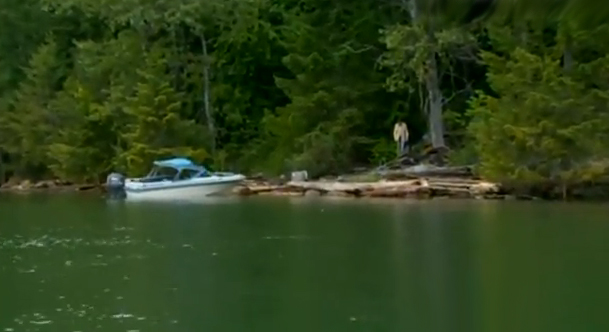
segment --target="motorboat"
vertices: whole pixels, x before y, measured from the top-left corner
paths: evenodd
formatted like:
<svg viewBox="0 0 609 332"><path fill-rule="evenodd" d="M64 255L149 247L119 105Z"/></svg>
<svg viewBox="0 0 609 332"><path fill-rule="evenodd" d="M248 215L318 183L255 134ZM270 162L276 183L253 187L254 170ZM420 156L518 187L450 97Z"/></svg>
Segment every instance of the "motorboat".
<svg viewBox="0 0 609 332"><path fill-rule="evenodd" d="M245 175L228 172L210 172L206 167L196 164L188 158L174 158L154 161L152 168L146 176L139 178L127 178L118 173L113 173L108 176L106 183L109 193L113 196L120 196L129 200L136 199L157 199L166 200L199 198L223 192L237 185L245 179Z"/></svg>

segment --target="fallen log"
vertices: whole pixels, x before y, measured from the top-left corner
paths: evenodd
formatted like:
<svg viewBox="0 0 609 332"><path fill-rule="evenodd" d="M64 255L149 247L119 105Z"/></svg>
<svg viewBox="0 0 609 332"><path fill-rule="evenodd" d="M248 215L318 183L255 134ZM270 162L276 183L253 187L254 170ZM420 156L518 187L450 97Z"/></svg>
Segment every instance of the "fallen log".
<svg viewBox="0 0 609 332"><path fill-rule="evenodd" d="M312 190L316 190L323 193L334 192L343 192L351 194L358 195L364 192L369 191L393 188L401 188L414 187L426 185L423 180L417 179L418 180L400 181L363 182L355 182L351 183L339 182L304 182L292 181L288 182L287 186L295 190L303 191Z"/></svg>
<svg viewBox="0 0 609 332"><path fill-rule="evenodd" d="M232 188L231 193L242 196L246 196L267 193L280 191L285 187L275 185L245 184Z"/></svg>
<svg viewBox="0 0 609 332"><path fill-rule="evenodd" d="M104 186L92 184L86 184L84 185L80 185L76 187L76 191L88 191L90 190L102 188Z"/></svg>
<svg viewBox="0 0 609 332"><path fill-rule="evenodd" d="M275 191L281 188L280 186L266 185L262 186L255 186L249 187L249 191L252 193L259 193Z"/></svg>
<svg viewBox="0 0 609 332"><path fill-rule="evenodd" d="M398 169L378 170L375 172L379 175L385 178L396 178L401 177L408 178L412 178L428 176L443 177L467 177L471 178L474 175L470 166L463 166L441 167L430 165L416 165L410 167Z"/></svg>
<svg viewBox="0 0 609 332"><path fill-rule="evenodd" d="M426 179L430 182L439 183L444 183L450 185L454 184L457 185L466 185L464 184L472 185L477 184L481 182L481 180L477 179L466 178L444 177L429 177Z"/></svg>
<svg viewBox="0 0 609 332"><path fill-rule="evenodd" d="M381 197L404 198L430 198L432 193L432 188L425 186L408 186L406 187L394 187L373 189L373 190L363 192L361 196L368 197Z"/></svg>
<svg viewBox="0 0 609 332"><path fill-rule="evenodd" d="M450 192L448 191L457 192L469 192L473 191L468 188L458 187L441 186L431 185L428 187L432 190L437 191L443 191Z"/></svg>
<svg viewBox="0 0 609 332"><path fill-rule="evenodd" d="M291 181L284 185L274 185L267 183L255 183L251 182L234 189L233 193L240 195L264 195L297 196L317 196L321 195L328 196L373 197L399 197L428 198L433 196L458 197L476 197L489 194L495 194L499 192L499 186L493 183L471 180L462 180L451 178L419 178L410 180L392 181L361 182L319 181Z"/></svg>

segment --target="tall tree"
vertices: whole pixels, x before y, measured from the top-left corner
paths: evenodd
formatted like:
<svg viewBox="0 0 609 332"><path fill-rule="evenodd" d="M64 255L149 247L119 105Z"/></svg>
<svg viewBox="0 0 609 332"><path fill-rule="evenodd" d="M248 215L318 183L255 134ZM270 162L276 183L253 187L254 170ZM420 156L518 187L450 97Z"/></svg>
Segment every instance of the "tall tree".
<svg viewBox="0 0 609 332"><path fill-rule="evenodd" d="M287 6L284 21L287 25L281 30L283 42L288 54L282 61L291 70L291 75L276 78L276 83L290 99L290 103L284 107L278 108L276 114L270 113L263 121L263 127L267 132L264 143L259 146L257 153L270 154L269 162L277 171L285 167L290 168L308 168L312 174L341 171L355 161L364 161L375 144L373 137L364 136L366 124L379 123L379 114L390 114L393 108L391 96L383 91L383 75L373 68L382 51L378 31L391 17L387 8L379 10L377 2L368 1L328 3L315 0L310 0L292 8ZM391 124L384 128L389 134ZM379 98L384 98L385 103L379 103Z"/></svg>
<svg viewBox="0 0 609 332"><path fill-rule="evenodd" d="M451 97L445 97L441 87L442 80L445 76L454 73L455 60L460 61L470 61L475 60L476 42L466 29L451 23L442 16L435 7L440 4L433 1L423 2L413 0L401 3L409 13L409 23L391 26L385 32L384 41L387 46L388 51L385 57L384 65L392 69L392 74L388 81L390 89L397 90L408 87L413 91L412 84L405 83L412 80L419 83L425 95L420 98L424 101L423 110L427 117L430 139L433 147L437 148L446 146L445 139L444 110L446 103L450 101ZM471 86L466 85L464 91L471 91ZM451 84L451 90L455 91L455 85ZM451 82L458 77L453 75Z"/></svg>

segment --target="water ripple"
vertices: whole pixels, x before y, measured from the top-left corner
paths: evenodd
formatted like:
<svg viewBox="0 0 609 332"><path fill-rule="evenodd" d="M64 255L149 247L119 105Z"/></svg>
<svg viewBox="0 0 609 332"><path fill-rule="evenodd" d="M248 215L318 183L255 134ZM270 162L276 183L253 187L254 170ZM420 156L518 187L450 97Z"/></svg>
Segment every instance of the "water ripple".
<svg viewBox="0 0 609 332"><path fill-rule="evenodd" d="M59 307L54 310L52 319L44 314L35 312L21 315L13 319L13 323L17 326L4 327L0 332L16 332L15 327L22 329L22 325L27 330L32 330L41 331L41 327L56 330L61 326L67 324L81 327L85 325L94 327L100 329L107 329L117 323L132 325L128 328L123 329L123 331L132 332L142 331L143 328L165 322L173 325L178 324L178 320L169 316L166 312L163 319L155 319L149 320L146 316L123 311L112 313L100 313L98 309L90 305L84 304L73 306L67 304L63 307ZM78 332L84 330L77 330L71 329L66 331Z"/></svg>
<svg viewBox="0 0 609 332"><path fill-rule="evenodd" d="M154 242L149 239L145 240L136 240L127 235L122 237L117 237L105 239L87 240L80 238L53 238L45 235L38 238L28 239L22 237L4 238L0 237L0 249L19 249L42 248L63 248L74 249L84 247L105 247L128 246L133 246L146 245L158 248L164 248L164 246Z"/></svg>

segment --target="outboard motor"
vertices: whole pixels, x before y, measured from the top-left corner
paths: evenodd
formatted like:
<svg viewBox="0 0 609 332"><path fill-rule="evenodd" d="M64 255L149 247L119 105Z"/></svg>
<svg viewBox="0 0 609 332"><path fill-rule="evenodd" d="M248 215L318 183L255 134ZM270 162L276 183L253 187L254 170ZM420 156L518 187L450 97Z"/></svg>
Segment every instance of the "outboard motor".
<svg viewBox="0 0 609 332"><path fill-rule="evenodd" d="M126 197L126 193L124 188L125 186L125 176L119 173L112 173L107 176L106 183L106 187L109 198L118 199Z"/></svg>

